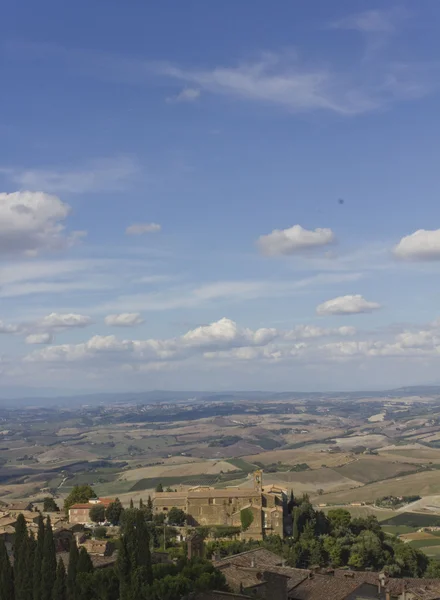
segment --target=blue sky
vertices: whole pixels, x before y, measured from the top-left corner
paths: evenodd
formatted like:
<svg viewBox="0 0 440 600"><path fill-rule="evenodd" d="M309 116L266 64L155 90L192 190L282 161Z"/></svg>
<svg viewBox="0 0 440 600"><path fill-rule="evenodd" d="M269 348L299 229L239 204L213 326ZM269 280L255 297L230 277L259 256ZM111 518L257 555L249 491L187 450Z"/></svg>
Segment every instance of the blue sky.
<svg viewBox="0 0 440 600"><path fill-rule="evenodd" d="M147 3L42 1L37 12L29 0L3 6L0 17L0 63L2 82L0 105L0 396L19 388L85 391L164 389L359 389L439 382L440 322L440 214L438 170L440 45L438 40L440 5L434 0L422 4L339 1L208 3L202 1Z"/></svg>

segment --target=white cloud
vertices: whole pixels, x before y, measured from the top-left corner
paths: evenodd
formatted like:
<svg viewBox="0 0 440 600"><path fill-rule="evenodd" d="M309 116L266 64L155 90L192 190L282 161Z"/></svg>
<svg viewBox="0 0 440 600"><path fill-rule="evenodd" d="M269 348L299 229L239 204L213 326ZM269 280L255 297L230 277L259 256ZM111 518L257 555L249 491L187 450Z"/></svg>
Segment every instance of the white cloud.
<svg viewBox="0 0 440 600"><path fill-rule="evenodd" d="M260 236L257 243L262 253L269 256L289 255L319 247L329 245L335 241L335 237L333 231L327 228L318 228L314 230L307 230L298 224L283 230L274 230L269 234Z"/></svg>
<svg viewBox="0 0 440 600"><path fill-rule="evenodd" d="M16 333L19 331L19 327L15 325L5 323L2 321L0 321L0 334L9 334Z"/></svg>
<svg viewBox="0 0 440 600"><path fill-rule="evenodd" d="M125 233L128 235L141 235L147 233L155 233L161 231L161 225L156 223L134 223L126 228Z"/></svg>
<svg viewBox="0 0 440 600"><path fill-rule="evenodd" d="M255 101L279 106L292 112L301 112L315 110L323 110L350 116L357 115L379 109L394 101L414 98L414 87L418 88L418 96L428 92L432 85L429 78L416 66L405 65L407 71L402 73L402 65L385 63L378 64L373 74L364 70L358 65L351 71L343 74L329 67L316 67L301 63L294 52L280 53L265 53L260 59L253 62L243 62L235 66L218 66L212 69L186 69L162 63L150 66L151 71L194 85L202 90L239 99ZM368 26L367 19L364 19L364 27ZM372 18L369 27L373 27Z"/></svg>
<svg viewBox="0 0 440 600"><path fill-rule="evenodd" d="M21 187L27 189L59 193L77 193L110 192L125 189L127 182L139 172L139 166L133 158L123 156L115 158L98 159L85 166L77 168L24 169L3 167L0 171Z"/></svg>
<svg viewBox="0 0 440 600"><path fill-rule="evenodd" d="M180 103L184 102L189 103L193 102L199 98L201 94L199 89L192 88L185 88L179 93L175 96L165 98L167 103Z"/></svg>
<svg viewBox="0 0 440 600"><path fill-rule="evenodd" d="M363 11L346 17L334 23L332 27L338 29L356 30L365 33L376 33L389 34L395 32L398 21L407 16L407 12L403 9L399 7L394 7L384 10L375 9Z"/></svg>
<svg viewBox="0 0 440 600"><path fill-rule="evenodd" d="M53 312L39 320L37 323L38 327L46 329L57 329L80 328L86 327L92 323L91 317L84 315L73 313L57 313Z"/></svg>
<svg viewBox="0 0 440 600"><path fill-rule="evenodd" d="M378 303L365 300L362 295L346 295L329 300L319 305L316 309L317 315L344 315L364 313L369 313L382 307Z"/></svg>
<svg viewBox="0 0 440 600"><path fill-rule="evenodd" d="M26 336L25 341L26 344L48 344L52 342L53 338L52 334L48 333L43 333L39 334L30 334Z"/></svg>
<svg viewBox="0 0 440 600"><path fill-rule="evenodd" d="M145 321L144 320L139 313L122 313L120 314L115 314L109 315L105 317L105 321L106 325L112 326L125 327L129 327L141 324Z"/></svg>
<svg viewBox="0 0 440 600"><path fill-rule="evenodd" d="M402 238L393 250L394 257L405 260L421 261L440 260L440 229L434 230L426 230L420 229L409 235Z"/></svg>
<svg viewBox="0 0 440 600"><path fill-rule="evenodd" d="M75 241L77 234L66 236L64 222L70 211L70 207L55 196L40 192L21 191L10 193L0 193L0 255L19 254L35 255L45 250L52 250L59 249L71 244Z"/></svg>

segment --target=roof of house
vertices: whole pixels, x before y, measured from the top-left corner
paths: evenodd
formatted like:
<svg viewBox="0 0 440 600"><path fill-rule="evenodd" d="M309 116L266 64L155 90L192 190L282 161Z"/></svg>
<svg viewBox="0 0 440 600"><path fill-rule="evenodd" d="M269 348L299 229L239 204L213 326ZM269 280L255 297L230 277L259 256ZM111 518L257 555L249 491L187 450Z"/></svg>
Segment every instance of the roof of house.
<svg viewBox="0 0 440 600"><path fill-rule="evenodd" d="M8 505L7 509L10 510L16 511L29 510L29 507L33 506L31 502L27 501L22 501L20 502L19 502Z"/></svg>
<svg viewBox="0 0 440 600"><path fill-rule="evenodd" d="M292 600L320 600L324 599L339 600L345 600L348 595L352 593L358 588L363 585L369 585L355 578L342 579L326 575L312 575L303 580L290 591L289 595Z"/></svg>
<svg viewBox="0 0 440 600"><path fill-rule="evenodd" d="M117 551L110 556L91 555L90 557L92 561L93 566L96 568L103 568L107 567L112 566L116 563L117 557ZM69 552L62 552L57 554L57 559L61 558L67 570L69 560Z"/></svg>
<svg viewBox="0 0 440 600"><path fill-rule="evenodd" d="M89 510L95 506L99 506L101 504L99 503L94 504L88 503L78 503L73 505L69 508L69 512L73 509L89 509Z"/></svg>
<svg viewBox="0 0 440 600"><path fill-rule="evenodd" d="M244 588L248 588L262 585L267 583L264 579L263 574L259 568L240 567L230 563L228 563L219 568L225 577L228 585L233 590L240 590L241 586Z"/></svg>
<svg viewBox="0 0 440 600"><path fill-rule="evenodd" d="M104 554L108 546L108 542L104 540L88 540L80 545L84 546L89 554Z"/></svg>
<svg viewBox="0 0 440 600"><path fill-rule="evenodd" d="M5 517L0 517L0 527L4 527L9 525L13 525L17 522L17 518L16 517L8 516L3 516Z"/></svg>
<svg viewBox="0 0 440 600"><path fill-rule="evenodd" d="M385 588L395 595L402 593L404 588L414 594L421 600L437 600L440 596L440 579L430 579L408 578L402 579L390 578L385 580Z"/></svg>

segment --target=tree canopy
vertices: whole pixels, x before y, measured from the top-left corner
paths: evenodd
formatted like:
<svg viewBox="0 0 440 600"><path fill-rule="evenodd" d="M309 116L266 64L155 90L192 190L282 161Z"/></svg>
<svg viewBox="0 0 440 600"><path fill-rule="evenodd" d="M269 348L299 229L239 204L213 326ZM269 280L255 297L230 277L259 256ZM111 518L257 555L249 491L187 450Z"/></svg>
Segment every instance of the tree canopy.
<svg viewBox="0 0 440 600"><path fill-rule="evenodd" d="M90 485L76 485L69 494L66 498L64 502L64 509L66 514L68 515L69 508L73 505L79 503L87 503L91 498L96 498L96 494L93 489Z"/></svg>

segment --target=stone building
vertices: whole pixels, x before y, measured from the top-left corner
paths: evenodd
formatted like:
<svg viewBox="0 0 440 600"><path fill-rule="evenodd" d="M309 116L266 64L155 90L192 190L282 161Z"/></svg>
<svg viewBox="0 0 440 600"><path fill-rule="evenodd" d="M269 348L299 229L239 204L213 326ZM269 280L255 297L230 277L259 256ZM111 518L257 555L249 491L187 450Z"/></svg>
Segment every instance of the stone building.
<svg viewBox="0 0 440 600"><path fill-rule="evenodd" d="M103 505L105 509L112 503L116 500L112 498L95 498L90 500L86 503L79 503L72 505L69 509L69 523L86 524L91 522L90 515L90 510L98 504Z"/></svg>
<svg viewBox="0 0 440 600"><path fill-rule="evenodd" d="M189 517L189 524L195 526L204 526L225 525L241 527L242 511L246 510L251 512L253 517L252 522L248 529L241 536L248 539L262 539L265 535L276 534L283 536L284 530L283 522L286 503L287 499L285 491L274 486L263 486L262 471L256 471L253 475L253 487L247 488L232 487L220 489L202 486L190 488L186 491L166 492L157 492L153 499L153 509L155 514L166 514L173 506L182 509Z"/></svg>

